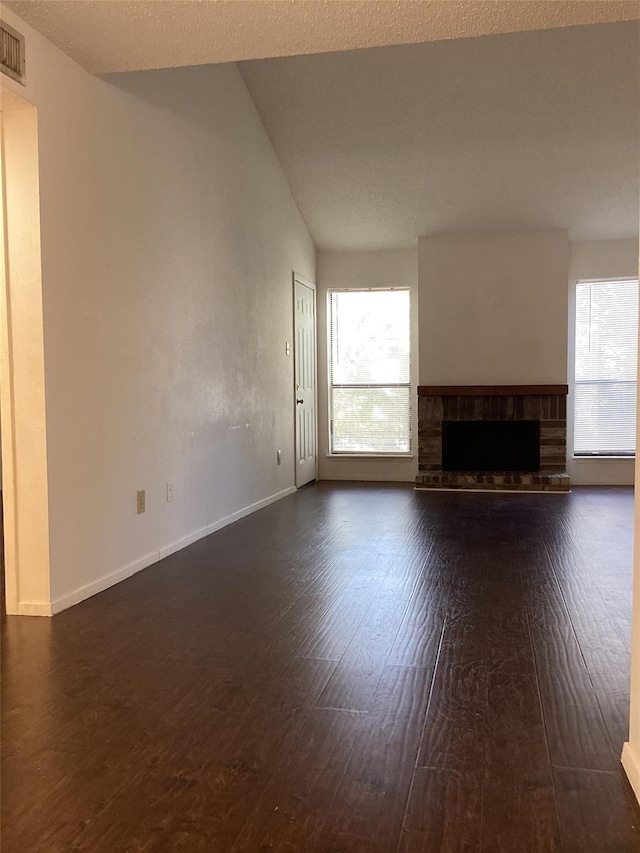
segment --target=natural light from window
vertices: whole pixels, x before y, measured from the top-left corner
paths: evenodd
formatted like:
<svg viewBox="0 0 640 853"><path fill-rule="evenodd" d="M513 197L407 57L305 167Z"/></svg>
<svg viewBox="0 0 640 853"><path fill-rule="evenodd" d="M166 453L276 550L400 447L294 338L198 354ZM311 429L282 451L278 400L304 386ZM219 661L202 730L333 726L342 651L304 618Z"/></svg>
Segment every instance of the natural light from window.
<svg viewBox="0 0 640 853"><path fill-rule="evenodd" d="M411 451L410 323L410 291L405 289L329 291L329 376L330 452L338 454L405 454Z"/></svg>
<svg viewBox="0 0 640 853"><path fill-rule="evenodd" d="M636 448L636 410L638 343L638 281L631 280L578 282L576 287L575 392L574 421L574 455L579 456L633 456Z"/></svg>

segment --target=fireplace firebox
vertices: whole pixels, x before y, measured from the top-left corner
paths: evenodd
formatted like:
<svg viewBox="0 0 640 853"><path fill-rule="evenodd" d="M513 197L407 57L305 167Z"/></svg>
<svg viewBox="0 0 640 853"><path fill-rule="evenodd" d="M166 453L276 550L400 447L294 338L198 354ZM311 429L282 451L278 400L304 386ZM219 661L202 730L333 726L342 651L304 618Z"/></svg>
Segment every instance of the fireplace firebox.
<svg viewBox="0 0 640 853"><path fill-rule="evenodd" d="M538 421L442 421L442 470L450 472L476 471L495 472L537 472L540 468L540 426Z"/></svg>
<svg viewBox="0 0 640 853"><path fill-rule="evenodd" d="M419 386L418 393L419 469L415 487L429 489L467 489L533 491L568 491L570 483L566 470L566 385L546 386Z"/></svg>

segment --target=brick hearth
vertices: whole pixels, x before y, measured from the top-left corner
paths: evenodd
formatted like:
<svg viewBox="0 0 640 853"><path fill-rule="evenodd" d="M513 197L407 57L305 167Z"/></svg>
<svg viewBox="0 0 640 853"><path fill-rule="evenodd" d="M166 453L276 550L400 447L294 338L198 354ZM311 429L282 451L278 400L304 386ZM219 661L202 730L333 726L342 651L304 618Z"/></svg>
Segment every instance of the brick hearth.
<svg viewBox="0 0 640 853"><path fill-rule="evenodd" d="M566 470L566 404L567 386L563 385L545 386L419 386L418 394L419 471L416 480L416 487L430 489L464 489L538 491L569 491L570 482ZM536 420L540 422L540 470L518 472L476 471L454 472L442 470L442 421L465 421L469 420L500 421Z"/></svg>

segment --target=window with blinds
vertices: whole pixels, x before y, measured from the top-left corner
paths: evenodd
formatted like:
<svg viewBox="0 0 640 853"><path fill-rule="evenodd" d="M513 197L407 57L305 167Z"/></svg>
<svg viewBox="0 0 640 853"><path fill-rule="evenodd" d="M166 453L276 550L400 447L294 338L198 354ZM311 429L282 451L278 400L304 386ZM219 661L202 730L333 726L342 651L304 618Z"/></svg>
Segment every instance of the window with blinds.
<svg viewBox="0 0 640 853"><path fill-rule="evenodd" d="M410 331L410 293L408 289L332 290L328 293L329 334L329 381L330 453L397 454L411 452Z"/></svg>
<svg viewBox="0 0 640 853"><path fill-rule="evenodd" d="M634 455L636 444L636 412L638 345L638 280L593 281L578 282L576 290L575 391L574 424L574 454L582 456Z"/></svg>

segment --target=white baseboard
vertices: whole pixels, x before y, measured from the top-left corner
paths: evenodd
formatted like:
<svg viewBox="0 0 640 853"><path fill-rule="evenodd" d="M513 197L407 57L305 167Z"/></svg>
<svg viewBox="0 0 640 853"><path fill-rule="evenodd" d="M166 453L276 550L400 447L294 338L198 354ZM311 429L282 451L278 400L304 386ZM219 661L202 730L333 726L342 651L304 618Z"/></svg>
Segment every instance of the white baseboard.
<svg viewBox="0 0 640 853"><path fill-rule="evenodd" d="M297 488L292 486L266 498L256 502L216 522L209 526L208 532L212 533L240 519L272 504L281 499L297 492Z"/></svg>
<svg viewBox="0 0 640 853"><path fill-rule="evenodd" d="M24 616L43 616L48 617L52 616L53 612L52 604L48 602L24 602L20 601L17 606L17 615ZM9 611L7 615L11 615Z"/></svg>
<svg viewBox="0 0 640 853"><path fill-rule="evenodd" d="M51 615L62 611L128 578L155 563L222 528L275 502L296 492L296 487L290 487L241 509L186 536L145 556L126 566L56 599L49 605L24 603L24 606L48 608L50 612L43 611L24 613L19 609L20 615Z"/></svg>
<svg viewBox="0 0 640 853"><path fill-rule="evenodd" d="M297 491L296 487L290 487L284 490L252 504L239 510L234 513L208 525L181 539L164 547L159 550L159 559L166 557L230 524L243 518L283 498L295 493Z"/></svg>
<svg viewBox="0 0 640 853"><path fill-rule="evenodd" d="M629 742L625 742L622 751L621 762L633 790L638 801L640 802L640 763Z"/></svg>
<svg viewBox="0 0 640 853"><path fill-rule="evenodd" d="M211 525L208 525L182 538L159 549L157 559L162 559L209 535Z"/></svg>
<svg viewBox="0 0 640 853"><path fill-rule="evenodd" d="M71 592L52 601L51 608L54 615L128 578L158 561L160 552L153 552L124 567L87 584L79 587Z"/></svg>

